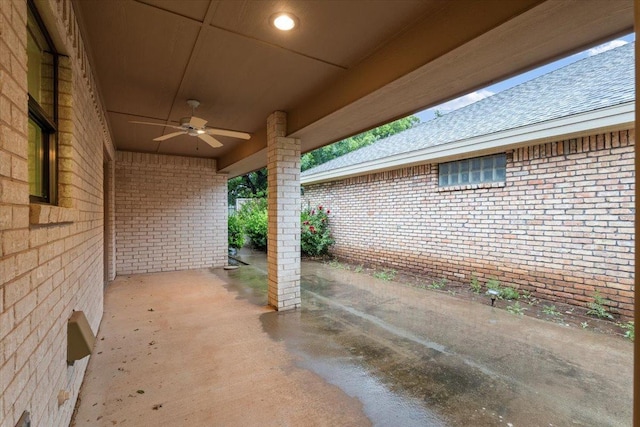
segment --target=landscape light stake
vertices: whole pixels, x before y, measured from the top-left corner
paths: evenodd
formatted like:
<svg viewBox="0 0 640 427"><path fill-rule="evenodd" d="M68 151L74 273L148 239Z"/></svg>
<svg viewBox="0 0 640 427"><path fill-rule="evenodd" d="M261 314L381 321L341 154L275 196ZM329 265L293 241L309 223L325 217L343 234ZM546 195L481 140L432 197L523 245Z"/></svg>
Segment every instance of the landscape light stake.
<svg viewBox="0 0 640 427"><path fill-rule="evenodd" d="M491 306L493 307L495 303L496 299L500 292L494 289L489 289L487 292L491 299Z"/></svg>

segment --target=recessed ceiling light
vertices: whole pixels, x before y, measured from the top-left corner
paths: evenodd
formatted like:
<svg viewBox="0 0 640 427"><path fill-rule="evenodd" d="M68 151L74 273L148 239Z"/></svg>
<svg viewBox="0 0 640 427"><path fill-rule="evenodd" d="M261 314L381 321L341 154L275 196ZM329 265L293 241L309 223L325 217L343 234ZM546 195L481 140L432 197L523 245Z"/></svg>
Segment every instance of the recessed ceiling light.
<svg viewBox="0 0 640 427"><path fill-rule="evenodd" d="M298 20L293 14L287 13L278 13L271 16L270 21L273 26L278 29L282 31L289 31L293 29L297 26Z"/></svg>

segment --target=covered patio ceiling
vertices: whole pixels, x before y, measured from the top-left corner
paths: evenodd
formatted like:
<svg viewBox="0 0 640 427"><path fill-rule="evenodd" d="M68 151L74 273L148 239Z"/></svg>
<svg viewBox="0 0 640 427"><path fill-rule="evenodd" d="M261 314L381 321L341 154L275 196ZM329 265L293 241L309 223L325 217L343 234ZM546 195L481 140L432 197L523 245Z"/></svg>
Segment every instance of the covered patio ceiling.
<svg viewBox="0 0 640 427"><path fill-rule="evenodd" d="M73 1L98 82L114 143L119 150L215 158L221 171L235 177L266 165L266 117L277 109L288 112L288 135L302 139L303 153L450 99L633 30L633 0L388 0L366 1L186 0ZM159 142L151 140L173 129L132 124L130 120L174 124L192 112L185 101L196 98L202 103L194 115L207 119L209 126L250 132L253 137L248 141L219 137L225 146L215 149L186 135ZM280 32L271 26L268 18L280 11L292 12L299 20L299 27L289 32Z"/></svg>

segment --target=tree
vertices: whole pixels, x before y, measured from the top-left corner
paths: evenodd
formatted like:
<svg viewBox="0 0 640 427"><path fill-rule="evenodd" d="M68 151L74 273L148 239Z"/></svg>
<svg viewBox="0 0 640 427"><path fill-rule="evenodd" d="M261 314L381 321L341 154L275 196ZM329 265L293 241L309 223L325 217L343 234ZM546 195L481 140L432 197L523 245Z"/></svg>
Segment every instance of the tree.
<svg viewBox="0 0 640 427"><path fill-rule="evenodd" d="M418 118L414 116L410 116L392 122L324 147L312 151L303 155L301 159L301 170L304 171L334 159L350 152L371 144L381 139L386 138L394 134L404 131L419 122Z"/></svg>
<svg viewBox="0 0 640 427"><path fill-rule="evenodd" d="M416 116L408 116L357 135L307 153L301 157L301 171L306 170L363 147L371 144L376 141L406 130L420 121ZM267 189L267 170L264 168L239 177L232 178L228 182L228 201L230 206L234 206L237 198L265 197Z"/></svg>
<svg viewBox="0 0 640 427"><path fill-rule="evenodd" d="M267 188L267 171L265 167L256 171L251 172L245 175L233 178L228 181L228 202L230 206L234 206L237 198L265 197Z"/></svg>

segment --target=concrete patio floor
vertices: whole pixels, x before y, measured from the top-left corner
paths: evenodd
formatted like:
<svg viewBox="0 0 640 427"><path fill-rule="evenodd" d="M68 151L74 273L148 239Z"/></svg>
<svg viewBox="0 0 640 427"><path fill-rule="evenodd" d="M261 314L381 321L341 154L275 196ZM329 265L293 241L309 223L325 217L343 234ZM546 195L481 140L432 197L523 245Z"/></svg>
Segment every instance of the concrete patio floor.
<svg viewBox="0 0 640 427"><path fill-rule="evenodd" d="M332 268L317 262L302 262L303 309L283 314L266 308L266 261L262 253L244 257L249 264L231 272L217 269L118 277L105 291L105 312L72 426L348 426L561 426L568 425L627 426L632 424L632 344L620 338L515 315L475 302L464 301L444 294L383 281L361 274Z"/></svg>

